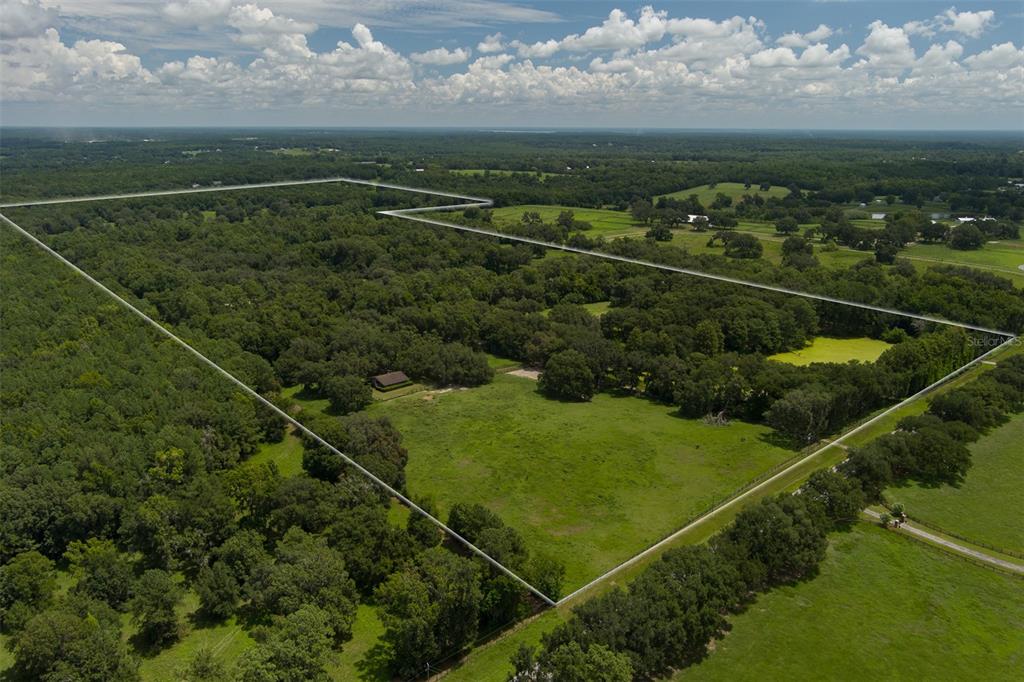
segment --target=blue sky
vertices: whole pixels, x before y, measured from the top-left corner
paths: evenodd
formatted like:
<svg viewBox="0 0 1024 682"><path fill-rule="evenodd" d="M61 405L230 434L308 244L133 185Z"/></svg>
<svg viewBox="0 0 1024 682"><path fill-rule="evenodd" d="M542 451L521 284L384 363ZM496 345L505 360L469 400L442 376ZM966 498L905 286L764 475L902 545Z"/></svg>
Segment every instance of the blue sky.
<svg viewBox="0 0 1024 682"><path fill-rule="evenodd" d="M571 126L575 127L1020 129L1024 116L1024 2L695 2L498 2L494 0L171 0L0 0L3 9L0 123L7 125L309 125Z"/></svg>

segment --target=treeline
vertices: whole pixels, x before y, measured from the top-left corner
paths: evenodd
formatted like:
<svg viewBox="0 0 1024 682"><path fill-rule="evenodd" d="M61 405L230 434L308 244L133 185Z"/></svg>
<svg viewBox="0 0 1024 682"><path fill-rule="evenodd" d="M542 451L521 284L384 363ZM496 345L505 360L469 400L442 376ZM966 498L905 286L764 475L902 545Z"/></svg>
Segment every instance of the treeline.
<svg viewBox="0 0 1024 682"><path fill-rule="evenodd" d="M825 203L871 202L875 196L896 196L911 205L938 197L956 210L979 211L1020 221L1024 204L1022 193L996 191L1021 172L1013 137L910 137L836 136L811 140L779 134L594 133L514 134L472 132L240 130L235 133L166 130L136 131L9 131L3 140L5 196L36 197L102 193L116 186L122 191L237 183L343 175L442 188L495 198L498 206L528 203L562 204L585 207L615 206L624 210L637 198L648 199L684 188L721 181L801 187ZM489 169L550 172L543 180L531 173L485 176L453 174L447 169ZM298 156L271 153L280 148L299 150Z"/></svg>
<svg viewBox="0 0 1024 682"><path fill-rule="evenodd" d="M1000 361L997 367L963 387L947 391L933 399L925 415L902 419L896 430L853 452L837 471L817 470L796 494L771 497L741 511L731 525L703 545L670 550L625 588L617 587L576 607L567 621L545 635L539 648L523 645L512 658L514 682L584 679L622 682L664 677L707 656L709 643L726 632L728 616L748 607L759 594L775 587L813 578L824 558L828 534L851 526L867 502L879 500L883 488L908 478L933 483L954 483L962 478L971 462L967 444L1024 408L1024 356L1018 355Z"/></svg>
<svg viewBox="0 0 1024 682"><path fill-rule="evenodd" d="M4 304L0 330L4 339L0 473L0 627L13 654L12 680L96 679L120 681L138 680L139 655L151 655L179 640L187 626L179 614L187 591L198 597L197 623L219 623L233 616L258 642L230 669L211 651L200 651L182 674L186 679L307 679L322 677L330 656L350 640L358 604L373 601L384 621L390 668L404 676L420 672L423 663L462 650L481 632L509 622L537 605L529 593L445 537L432 522L414 513L401 523L389 519L390 501L380 488L311 441L303 444L303 474L285 478L274 464L252 459L261 443L279 441L286 434L282 421L95 291L26 242L6 231L2 236ZM313 427L396 488L404 490L406 454L400 435L386 420L356 416L316 420ZM531 554L520 536L484 508L453 508L447 520L486 550L557 596L564 571L556 560Z"/></svg>
<svg viewBox="0 0 1024 682"><path fill-rule="evenodd" d="M370 403L368 377L395 369L431 384L473 386L488 382L493 375L484 352L545 368L541 389L553 397L584 401L598 391L639 393L677 407L687 416L713 415L769 422L801 444L923 386L903 375L936 361L948 370L965 363L964 336L953 345L924 344L914 361L889 372L889 364L798 367L767 362L763 356L802 347L817 335L867 335L903 341L925 330L904 319L632 266L587 258L538 259L532 248L366 215L370 192L334 189L333 199L320 206L315 198L234 195L93 208L78 215L79 227L50 236L53 245L105 281L113 281L259 390L270 394L297 383L328 399L338 415L358 411ZM829 277L812 268L803 272L811 282L851 290L893 295L884 274L854 269ZM736 272L719 259L696 259L670 247L657 250L644 242L613 243L608 248L640 257L667 256L685 265ZM912 269L902 287L918 296L929 291ZM610 300L612 308L597 319L580 304ZM781 278L783 270L765 264L757 272L761 279ZM50 214L28 211L26 223L39 219L44 230ZM796 424L793 413L809 415L813 423ZM1014 290L998 292L1024 306ZM242 220L229 220L223 212L241 211ZM996 295L977 287L963 295ZM843 289L827 293L855 299ZM951 299L935 297L946 308Z"/></svg>
<svg viewBox="0 0 1024 682"><path fill-rule="evenodd" d="M571 229L571 219L552 224L530 220L501 227L508 233L698 271L719 274L852 301L920 313L934 314L949 319L1013 332L1024 329L1024 294L1007 278L965 266L933 266L919 273L911 263L897 259L898 251L914 238L914 230L923 225L918 214L902 214L881 230L856 227L836 209L830 209L823 227L808 229L804 237L790 236L782 245L782 268L761 259L762 245L753 235L722 230L713 233L708 245L723 241L726 259L713 254L692 255L683 247L660 243L659 235L648 233L648 239L615 239L591 238L586 231ZM842 269L821 266L814 254L812 239L837 240L848 246L863 250L875 249L875 257ZM847 333L856 333L856 326L864 324L862 315L846 307L818 305L817 309L825 327L838 334L844 320L851 320ZM950 233L951 240L964 231L1016 229L1004 222L980 221L984 228L939 226L943 235ZM490 226L487 211L478 211L463 219L469 224ZM531 247L537 257L545 255L545 248ZM934 226L927 220L926 236Z"/></svg>
<svg viewBox="0 0 1024 682"><path fill-rule="evenodd" d="M850 301L912 312L936 315L952 320L1013 332L1024 329L1024 294L1008 279L986 272L960 266L933 266L919 273L908 261L898 261L891 267L868 258L848 268L808 267L778 267L759 259L727 259L711 254L691 255L684 248L657 244L650 240L621 239L607 242L602 248L607 252L652 262L729 276ZM838 335L858 333L857 328L864 328L866 318L861 313L846 306L824 304L816 306L820 325Z"/></svg>
<svg viewBox="0 0 1024 682"><path fill-rule="evenodd" d="M1024 356L1018 354L999 362L997 366L963 387L950 390L932 399L926 414L901 420L895 432L882 436L863 448L854 451L840 470L858 481L869 499L878 500L885 488L911 479L934 485L945 484L955 485L962 481L970 466L970 452L967 446L989 430L1006 422L1010 415L1024 410Z"/></svg>

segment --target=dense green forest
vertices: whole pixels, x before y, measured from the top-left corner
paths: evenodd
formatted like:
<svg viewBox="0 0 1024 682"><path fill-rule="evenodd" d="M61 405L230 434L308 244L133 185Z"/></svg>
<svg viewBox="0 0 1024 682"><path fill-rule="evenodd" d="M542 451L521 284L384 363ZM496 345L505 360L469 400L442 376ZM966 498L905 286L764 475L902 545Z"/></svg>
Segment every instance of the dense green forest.
<svg viewBox="0 0 1024 682"><path fill-rule="evenodd" d="M263 680L282 673L321 676L325 654L348 640L357 603L372 598L383 610L395 671L405 675L472 642L479 629L502 625L536 607L524 590L500 573L447 543L437 527L415 515L403 526L388 520L389 500L361 474L338 466L312 446L303 461L311 474L282 478L275 465L247 463L259 443L282 438L285 425L215 374L22 239L3 232L3 456L0 462L0 625L14 652L13 679L81 679L136 680L137 656L174 643L181 626L174 613L185 587L199 593L202 617L215 620L237 615L259 634L261 643L239 664L238 679ZM538 584L551 584L559 569L549 558L531 556L516 533L483 508L453 509L451 523ZM353 416L324 431L367 467L389 469L392 482L400 486L405 458L399 435L384 421ZM127 647L121 640L121 614L130 614L138 632ZM56 568L73 576L70 589L61 595L56 588Z"/></svg>

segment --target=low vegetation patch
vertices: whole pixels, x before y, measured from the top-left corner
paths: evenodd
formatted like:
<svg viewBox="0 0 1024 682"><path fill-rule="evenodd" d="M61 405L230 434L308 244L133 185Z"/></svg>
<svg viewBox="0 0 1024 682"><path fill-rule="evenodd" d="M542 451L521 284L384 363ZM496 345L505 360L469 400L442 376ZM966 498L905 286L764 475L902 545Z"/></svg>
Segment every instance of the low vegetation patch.
<svg viewBox="0 0 1024 682"><path fill-rule="evenodd" d="M892 344L880 340L863 337L859 338L842 338L816 337L803 349L772 355L768 359L800 366L823 362L842 363L852 361L873 362L879 358Z"/></svg>
<svg viewBox="0 0 1024 682"><path fill-rule="evenodd" d="M786 187L775 185L769 185L767 189L762 189L761 183L751 183L749 187L745 183L725 182L710 185L706 184L679 190L661 196L672 199L683 200L695 194L700 202L705 205L709 205L714 202L718 194L722 194L736 201L747 195L759 196L763 198L785 198L790 192Z"/></svg>

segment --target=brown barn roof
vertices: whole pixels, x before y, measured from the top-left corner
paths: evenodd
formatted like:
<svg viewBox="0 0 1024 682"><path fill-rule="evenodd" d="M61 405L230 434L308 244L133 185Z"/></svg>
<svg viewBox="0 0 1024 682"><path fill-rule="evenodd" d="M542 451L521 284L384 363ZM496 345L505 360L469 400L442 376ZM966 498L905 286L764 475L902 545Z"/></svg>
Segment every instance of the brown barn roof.
<svg viewBox="0 0 1024 682"><path fill-rule="evenodd" d="M373 382L382 387L386 387L410 381L406 374L400 371L394 371L372 377Z"/></svg>

